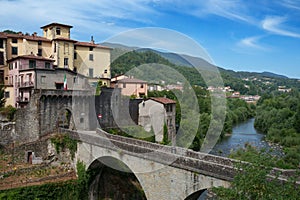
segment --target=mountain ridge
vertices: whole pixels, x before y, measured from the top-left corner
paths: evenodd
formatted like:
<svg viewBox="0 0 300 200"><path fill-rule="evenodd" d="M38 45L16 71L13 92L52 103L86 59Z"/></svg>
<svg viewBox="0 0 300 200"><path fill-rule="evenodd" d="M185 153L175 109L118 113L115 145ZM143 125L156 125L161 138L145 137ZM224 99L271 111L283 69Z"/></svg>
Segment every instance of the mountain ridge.
<svg viewBox="0 0 300 200"><path fill-rule="evenodd" d="M237 78L245 78L253 76L256 76L270 78L290 79L292 79L284 75L279 74L272 72L265 71L261 72L240 71L236 71L227 69L217 66L214 65L201 58L188 55L175 53L171 52L163 52L149 48L132 47L116 43L113 43L105 42L100 44L106 46L113 48L114 49L118 49L122 52L117 53L121 55L124 53L131 51L143 52L147 51L151 51L161 56L166 59L171 63L181 66L186 67L200 67L200 66L205 68L216 67L221 71L225 71Z"/></svg>

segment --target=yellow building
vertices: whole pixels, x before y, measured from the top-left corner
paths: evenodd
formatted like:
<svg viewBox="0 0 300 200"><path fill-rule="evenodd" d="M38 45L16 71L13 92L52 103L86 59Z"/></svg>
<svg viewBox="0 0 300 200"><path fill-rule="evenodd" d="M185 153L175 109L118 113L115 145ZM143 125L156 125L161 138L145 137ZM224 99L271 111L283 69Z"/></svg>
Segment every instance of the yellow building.
<svg viewBox="0 0 300 200"><path fill-rule="evenodd" d="M71 39L71 30L72 26L58 23L51 23L40 28L43 30L43 36L37 36L37 33L33 33L32 35L20 33L16 34L12 34L3 32L0 32L0 81L8 87L9 85L8 81L9 77L7 61L18 56L29 55L41 56L42 57L52 59L54 60L54 67L65 68L86 76L91 84L95 86L100 79L103 85L110 86L110 80L111 76L110 69L110 58L111 48L95 44L92 37L91 42L82 42Z"/></svg>

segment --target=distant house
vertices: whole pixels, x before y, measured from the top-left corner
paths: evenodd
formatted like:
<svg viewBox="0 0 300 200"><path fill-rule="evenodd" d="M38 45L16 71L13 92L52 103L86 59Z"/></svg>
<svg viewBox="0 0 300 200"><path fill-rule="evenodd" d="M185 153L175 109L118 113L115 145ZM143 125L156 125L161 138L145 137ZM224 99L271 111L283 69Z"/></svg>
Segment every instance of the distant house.
<svg viewBox="0 0 300 200"><path fill-rule="evenodd" d="M166 124L168 129L168 140L174 142L176 133L175 125L176 105L176 101L166 98L162 97L158 97L156 98L152 98L145 100L139 104L139 113L138 124L142 126L143 126L146 131L150 131L152 126L155 135L155 139L158 143L163 141L163 135L164 131L163 128L164 124Z"/></svg>
<svg viewBox="0 0 300 200"><path fill-rule="evenodd" d="M121 88L121 94L125 96L131 96L133 95L137 97L138 98L140 98L148 95L148 85L146 81L141 80L134 78L124 78L122 79L116 79L113 81L111 81L111 87L117 88Z"/></svg>

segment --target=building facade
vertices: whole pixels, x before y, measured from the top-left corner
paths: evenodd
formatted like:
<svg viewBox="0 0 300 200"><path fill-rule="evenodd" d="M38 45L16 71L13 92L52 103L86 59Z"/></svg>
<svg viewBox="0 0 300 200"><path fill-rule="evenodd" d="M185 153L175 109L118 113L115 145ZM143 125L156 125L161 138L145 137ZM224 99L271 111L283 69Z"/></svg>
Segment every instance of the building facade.
<svg viewBox="0 0 300 200"><path fill-rule="evenodd" d="M111 48L96 44L92 38L90 42L84 42L71 39L71 30L72 26L58 23L53 23L40 27L43 31L43 36L38 36L36 32L31 35L20 33L15 34L4 32L0 32L0 84L4 84L6 87L6 91L11 93L11 88L16 86L12 80L12 75L15 81L17 81L15 77L20 75L18 71L23 69L14 70L14 68L9 70L9 60L13 66L14 58L19 58L19 65L25 65L20 57L21 56L36 56L36 69L42 69L39 66L42 61L41 58L48 62L50 61L50 66L52 69L65 69L68 71L72 71L87 77L90 84L96 86L99 80L102 81L102 85L110 86L110 56ZM16 95L18 92L18 88L14 88ZM32 57L31 60L35 58Z"/></svg>
<svg viewBox="0 0 300 200"><path fill-rule="evenodd" d="M125 96L133 96L137 98L139 98L146 97L148 94L148 85L146 81L141 80L134 78L125 78L121 79L118 79L114 81L111 82L111 87L117 88L121 88L121 94Z"/></svg>
<svg viewBox="0 0 300 200"><path fill-rule="evenodd" d="M85 76L79 74L71 70L63 68L54 68L53 66L54 60L46 58L40 56L30 55L25 56L19 56L15 58L8 60L9 71L9 75L7 89L6 93L9 92L7 100L9 104L15 107L23 107L27 105L30 100L32 94L35 89L56 89L60 90L64 89L64 81L66 80L67 85L70 89L79 90L83 90L90 89L89 86L88 81Z"/></svg>
<svg viewBox="0 0 300 200"><path fill-rule="evenodd" d="M149 132L152 128L155 134L155 139L158 143L163 141L164 129L164 124L166 124L168 131L168 140L173 143L175 142L176 130L175 126L176 106L176 101L167 98L161 97L152 97L152 98L143 101L143 102L139 103L139 112L138 125L139 125L143 126L145 130Z"/></svg>

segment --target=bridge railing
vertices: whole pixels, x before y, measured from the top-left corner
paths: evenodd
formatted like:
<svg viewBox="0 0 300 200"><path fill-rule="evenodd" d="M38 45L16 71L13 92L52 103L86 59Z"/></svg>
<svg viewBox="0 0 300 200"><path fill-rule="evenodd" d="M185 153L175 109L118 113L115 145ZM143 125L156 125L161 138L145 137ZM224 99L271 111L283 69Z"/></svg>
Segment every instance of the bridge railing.
<svg viewBox="0 0 300 200"><path fill-rule="evenodd" d="M239 161L233 159L212 155L207 153L197 152L194 151L189 149L175 146L170 146L158 144L132 138L125 137L117 135L113 135L106 132L100 129L97 129L97 133L102 134L104 134L107 138L132 144L139 146L142 146L148 148L152 150L156 150L163 151L167 153L175 154L181 156L187 157L195 159L200 159L205 160L211 162L217 163L228 166L232 166Z"/></svg>

